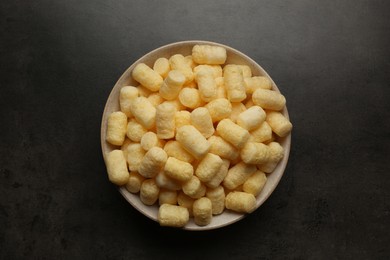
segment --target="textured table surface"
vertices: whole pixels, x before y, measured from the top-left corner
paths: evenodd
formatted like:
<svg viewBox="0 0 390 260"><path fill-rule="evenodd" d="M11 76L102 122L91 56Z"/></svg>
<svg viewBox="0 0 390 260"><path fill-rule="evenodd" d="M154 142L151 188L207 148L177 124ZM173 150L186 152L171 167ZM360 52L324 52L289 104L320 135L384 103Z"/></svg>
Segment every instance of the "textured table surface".
<svg viewBox="0 0 390 260"><path fill-rule="evenodd" d="M368 0L346 1L157 1L43 1L3 1L0 5L0 257L4 259L160 259L198 258L234 259L388 259L390 255L390 68L390 4L386 1ZM187 39L211 40L231 46L249 55L267 70L286 97L291 119L294 125L290 158L285 174L276 190L261 208L240 222L218 230L203 232L188 232L163 228L141 215L124 200L113 185L108 182L100 147L100 122L105 102L115 82L128 66L145 53L164 44Z"/></svg>

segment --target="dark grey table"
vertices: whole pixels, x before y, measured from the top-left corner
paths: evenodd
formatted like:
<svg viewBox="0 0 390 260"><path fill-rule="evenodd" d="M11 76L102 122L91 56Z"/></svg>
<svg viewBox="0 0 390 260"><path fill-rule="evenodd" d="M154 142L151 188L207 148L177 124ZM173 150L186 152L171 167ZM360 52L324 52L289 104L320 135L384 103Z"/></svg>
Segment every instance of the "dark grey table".
<svg viewBox="0 0 390 260"><path fill-rule="evenodd" d="M126 259L287 259L385 259L390 257L390 162L390 5L388 1L191 1L9 1L2 0L0 7L0 258L5 259ZM113 85L128 66L145 53L161 45L187 39L211 40L232 46L252 57L268 71L286 97L291 118L294 125L291 155L285 174L276 190L261 208L240 222L222 229L206 232L189 232L160 227L140 214L124 200L113 185L108 182L100 148L100 121L105 102Z"/></svg>

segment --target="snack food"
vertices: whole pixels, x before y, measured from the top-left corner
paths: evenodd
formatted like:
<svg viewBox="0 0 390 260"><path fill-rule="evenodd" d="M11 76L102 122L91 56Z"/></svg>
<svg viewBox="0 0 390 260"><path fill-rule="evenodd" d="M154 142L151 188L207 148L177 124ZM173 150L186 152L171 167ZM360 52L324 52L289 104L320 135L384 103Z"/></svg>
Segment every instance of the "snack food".
<svg viewBox="0 0 390 260"><path fill-rule="evenodd" d="M178 227L182 227L186 225L189 219L189 214L188 209L184 207L167 204L162 204L159 209L158 217L160 225L165 226Z"/></svg>
<svg viewBox="0 0 390 260"><path fill-rule="evenodd" d="M212 217L212 203L210 199L206 197L203 197L196 200L193 205L193 210L194 220L197 225L202 226L208 225L211 221Z"/></svg>
<svg viewBox="0 0 390 260"><path fill-rule="evenodd" d="M133 72L133 78L139 82L140 86L124 86L120 100L122 112L134 128L127 129L129 139L121 140L122 132L118 131L115 143L123 149L128 164L131 182L126 185L128 191L136 193L140 190L141 201L148 205L156 204L158 199L161 205L176 204L174 210L182 213L185 208L189 216L195 215L194 222L200 225L208 225L212 219L212 215L224 214L225 208L239 212L249 213L254 210L256 202L255 196L260 193L267 179L265 173L270 173L283 157L284 151L282 146L277 146L278 136L275 141L272 132L280 136L286 136L291 130L291 122L279 111L285 107L285 100L282 95L271 89L271 82L267 77L254 75L249 66L240 64L226 64L222 47L200 45L193 49L193 55L174 54L169 57L161 57L148 69L143 65ZM161 225L178 226L185 226L188 221L185 216L180 219L187 222L178 224L174 221L166 221L166 206L160 206L159 221ZM209 50L213 49L219 53L214 57ZM259 89L273 92L264 94ZM173 79L169 79L171 74L177 74ZM160 86L156 87L154 82L160 82ZM138 96L134 95L138 89ZM236 167L242 170L235 171Z"/></svg>

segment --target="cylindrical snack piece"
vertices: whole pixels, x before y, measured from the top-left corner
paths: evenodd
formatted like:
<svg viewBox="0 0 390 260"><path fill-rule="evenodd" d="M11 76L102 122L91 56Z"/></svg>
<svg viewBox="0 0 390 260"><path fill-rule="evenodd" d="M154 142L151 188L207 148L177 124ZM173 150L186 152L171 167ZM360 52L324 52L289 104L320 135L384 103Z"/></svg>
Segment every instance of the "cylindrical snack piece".
<svg viewBox="0 0 390 260"><path fill-rule="evenodd" d="M245 163L250 164L263 164L269 161L269 147L266 145L262 143L251 142L247 142L247 143L241 151L240 156L241 154L241 158Z"/></svg>
<svg viewBox="0 0 390 260"><path fill-rule="evenodd" d="M127 161L127 149L128 145L129 145L133 142L130 140L131 139L125 138L125 140L122 145L121 147L121 151L122 150L124 155Z"/></svg>
<svg viewBox="0 0 390 260"><path fill-rule="evenodd" d="M138 171L140 174L146 178L151 178L157 175L160 171L166 162L167 160L167 155L165 151L162 148L158 147L153 147L146 153L141 162L139 166Z"/></svg>
<svg viewBox="0 0 390 260"><path fill-rule="evenodd" d="M181 183L178 182L178 181L168 177L165 173L164 171L160 171L155 178L156 183L158 187L169 190L181 190Z"/></svg>
<svg viewBox="0 0 390 260"><path fill-rule="evenodd" d="M266 115L265 111L260 107L258 106L252 106L243 112L239 114L238 118L237 119L237 124L242 127L248 130L249 131L253 130L259 127L262 122L264 122Z"/></svg>
<svg viewBox="0 0 390 260"><path fill-rule="evenodd" d="M180 71L176 70L171 70L168 74L160 88L159 92L162 97L167 100L172 100L176 98L179 94L182 87L185 81L185 77Z"/></svg>
<svg viewBox="0 0 390 260"><path fill-rule="evenodd" d="M264 172L260 171L257 171L254 173L244 182L243 187L243 191L255 195L253 196L257 196L260 193L264 186L266 182L267 178Z"/></svg>
<svg viewBox="0 0 390 260"><path fill-rule="evenodd" d="M205 196L207 188L203 183L202 183L200 187L200 190L192 197L195 199L197 199Z"/></svg>
<svg viewBox="0 0 390 260"><path fill-rule="evenodd" d="M272 84L270 80L266 77L262 76L254 76L256 77L252 77L244 78L246 90L247 94L252 94L258 89L270 89L272 88Z"/></svg>
<svg viewBox="0 0 390 260"><path fill-rule="evenodd" d="M206 193L206 197L209 198L212 204L212 213L213 215L217 215L222 213L225 207L225 195L224 188L221 186L219 186L213 189L208 189Z"/></svg>
<svg viewBox="0 0 390 260"><path fill-rule="evenodd" d="M227 99L227 95L226 90L224 84L224 79L223 77L219 77L215 79L217 86L217 98L223 98Z"/></svg>
<svg viewBox="0 0 390 260"><path fill-rule="evenodd" d="M228 193L225 199L225 207L228 209L241 213L250 213L254 211L256 206L256 198L251 194L244 192L235 191Z"/></svg>
<svg viewBox="0 0 390 260"><path fill-rule="evenodd" d="M209 181L216 175L223 163L223 160L217 155L210 153L208 153L199 163L195 171L195 175L203 182L207 182Z"/></svg>
<svg viewBox="0 0 390 260"><path fill-rule="evenodd" d="M206 186L210 188L215 188L219 186L227 175L230 164L230 161L226 159L223 159L223 163L219 170L210 181L206 183Z"/></svg>
<svg viewBox="0 0 390 260"><path fill-rule="evenodd" d="M126 115L129 119L132 115L131 110L131 104L132 100L139 96L139 89L133 86L124 86L126 87L122 87L120 91L120 95L119 99L120 107L121 111L126 114Z"/></svg>
<svg viewBox="0 0 390 260"><path fill-rule="evenodd" d="M144 63L140 63L135 66L135 67L132 72L132 76L134 80L135 80L145 87L152 91L158 91L163 81L163 78L155 71L145 64Z"/></svg>
<svg viewBox="0 0 390 260"><path fill-rule="evenodd" d="M171 70L177 70L181 72L185 77L185 81L184 84L187 84L193 81L194 77L191 66L190 65L187 61L187 60L183 55L179 54L175 54L169 58L169 62L170 64Z"/></svg>
<svg viewBox="0 0 390 260"><path fill-rule="evenodd" d="M138 85L137 88L139 92L139 96L145 97L149 97L150 94L153 93L152 91L145 87L141 85Z"/></svg>
<svg viewBox="0 0 390 260"><path fill-rule="evenodd" d="M162 77L165 78L168 74L169 70L170 72L170 67L169 62L167 58L162 57L160 58L159 58L154 62L153 69L155 71Z"/></svg>
<svg viewBox="0 0 390 260"><path fill-rule="evenodd" d="M183 147L186 151L187 151L197 159L199 159L206 155L210 148L210 144L209 143L206 139L194 126L190 125L186 125L177 129L176 138L176 139Z"/></svg>
<svg viewBox="0 0 390 260"><path fill-rule="evenodd" d="M199 64L208 64L212 65L217 64L224 64L226 60L227 56L226 49L222 47L218 46L206 45L195 45L192 50L192 57L195 62Z"/></svg>
<svg viewBox="0 0 390 260"><path fill-rule="evenodd" d="M281 94L275 91L266 89L258 89L253 93L252 98L253 102L261 107L265 109L275 110L277 111L282 110L286 103L286 101L285 97Z"/></svg>
<svg viewBox="0 0 390 260"><path fill-rule="evenodd" d="M213 73L212 69L211 69L204 68L197 72L196 76L195 74L195 79L197 83L201 99L206 102L209 102L217 97L217 86Z"/></svg>
<svg viewBox="0 0 390 260"><path fill-rule="evenodd" d="M195 88L191 88L185 87L180 91L179 96L179 100L181 104L188 108L193 109L199 107L202 103L202 99L201 101L199 90Z"/></svg>
<svg viewBox="0 0 390 260"><path fill-rule="evenodd" d="M156 183L154 179L148 179L144 180L141 186L140 193L140 198L142 202L146 205L153 205L157 200L159 196L159 192L160 190Z"/></svg>
<svg viewBox="0 0 390 260"><path fill-rule="evenodd" d="M213 122L217 122L225 118L228 118L231 114L232 110L232 106L230 102L225 98L218 98L214 100L213 100L204 106L208 109ZM265 113L264 116L265 118Z"/></svg>
<svg viewBox="0 0 390 260"><path fill-rule="evenodd" d="M194 201L193 208L194 221L197 225L201 226L205 226L207 225L211 222L212 216L212 204L210 199L206 197L203 197Z"/></svg>
<svg viewBox="0 0 390 260"><path fill-rule="evenodd" d="M196 176L192 176L188 181L183 184L182 189L184 193L188 196L192 198L197 199L203 196L206 190L205 186L202 184L200 180Z"/></svg>
<svg viewBox="0 0 390 260"><path fill-rule="evenodd" d="M268 144L270 155L270 161L277 162L278 162L283 158L284 154L284 150L282 146L277 142L272 142Z"/></svg>
<svg viewBox="0 0 390 260"><path fill-rule="evenodd" d="M222 67L219 65L199 65L195 67L194 67L193 71L195 75L201 70L204 69L212 70L214 79L215 78L222 77Z"/></svg>
<svg viewBox="0 0 390 260"><path fill-rule="evenodd" d="M273 132L278 135L278 136L283 137L287 136L290 132L292 128L292 125L290 121L282 114L279 112L269 111L268 110L266 118L266 122L271 126Z"/></svg>
<svg viewBox="0 0 390 260"><path fill-rule="evenodd" d="M179 160L174 157L169 157L166 162L164 167L164 171L167 176L181 182L185 182L189 180L190 180L193 175L194 169L193 171L193 166L189 163Z"/></svg>
<svg viewBox="0 0 390 260"><path fill-rule="evenodd" d="M126 157L130 172L131 171L138 171L139 166L145 154L145 150L143 150L142 146L138 143L132 143L128 145L127 150L127 157Z"/></svg>
<svg viewBox="0 0 390 260"><path fill-rule="evenodd" d="M227 91L227 95L229 100L232 102L240 102L246 98L246 92L244 79L242 73L242 71L239 66L235 65L226 65L223 70L224 82L225 87Z"/></svg>
<svg viewBox="0 0 390 260"><path fill-rule="evenodd" d="M207 138L213 135L215 131L211 117L209 111L204 107L201 107L197 108L191 112L191 122L194 127L198 129L201 134L206 138Z"/></svg>
<svg viewBox="0 0 390 260"><path fill-rule="evenodd" d="M146 97L137 97L132 101L131 106L131 111L137 121L147 129L151 129L155 126L156 114L156 109L150 102Z"/></svg>
<svg viewBox="0 0 390 260"><path fill-rule="evenodd" d="M244 183L257 169L255 165L247 164L243 163L245 162L240 162L228 170L228 172L224 180L223 181L223 186L227 188L228 189L233 190Z"/></svg>
<svg viewBox="0 0 390 260"><path fill-rule="evenodd" d="M251 135L248 141L251 142L256 142L260 143L265 142L272 139L272 130L268 123L265 120L259 127L251 131L250 134Z"/></svg>
<svg viewBox="0 0 390 260"><path fill-rule="evenodd" d="M155 133L153 132L146 132L142 137L140 143L142 148L146 151L150 150L153 147L163 147L163 141L159 139Z"/></svg>
<svg viewBox="0 0 390 260"><path fill-rule="evenodd" d="M147 97L151 104L155 107L156 107L164 101L164 99L158 94L160 93L153 93L151 94Z"/></svg>
<svg viewBox="0 0 390 260"><path fill-rule="evenodd" d="M187 208L179 206L167 204L164 204L159 207L158 217L158 221L161 226L179 227L183 227L188 223L189 219L189 213Z"/></svg>
<svg viewBox="0 0 390 260"><path fill-rule="evenodd" d="M248 78L252 77L252 73L251 68L247 65L236 65L239 66L242 72L244 78Z"/></svg>
<svg viewBox="0 0 390 260"><path fill-rule="evenodd" d="M188 65L193 69L195 68L197 64L193 61L192 56L193 55L188 55L184 57L187 62Z"/></svg>
<svg viewBox="0 0 390 260"><path fill-rule="evenodd" d="M125 139L126 132L127 126L127 116L123 112L117 111L119 112L114 112L109 115L108 118L107 124L106 141L110 143L110 144L117 145L117 146L122 145Z"/></svg>
<svg viewBox="0 0 390 260"><path fill-rule="evenodd" d="M174 105L168 102L164 102L156 107L156 121L157 137L161 139L169 139L174 137L175 135L175 119L176 109Z"/></svg>
<svg viewBox="0 0 390 260"><path fill-rule="evenodd" d="M222 138L230 143L237 148L240 149L243 147L249 138L250 134L247 130L234 123L229 119L223 119L218 123L217 128L217 132Z"/></svg>
<svg viewBox="0 0 390 260"><path fill-rule="evenodd" d="M129 173L127 169L126 159L125 158L122 151L120 150L114 150L109 153L108 154L106 160L107 171L109 180L113 183L120 186L125 184L128 182L129 178Z"/></svg>
<svg viewBox="0 0 390 260"><path fill-rule="evenodd" d="M125 186L126 190L132 193L138 193L140 190L142 183L145 179L145 178L136 172L130 172L129 177L129 179Z"/></svg>
<svg viewBox="0 0 390 260"><path fill-rule="evenodd" d="M147 129L146 129L133 118L131 119L130 119L127 125L127 129L126 134L129 139L134 142L140 142L142 137L146 132L147 134Z"/></svg>
<svg viewBox="0 0 390 260"><path fill-rule="evenodd" d="M175 158L185 162L191 163L195 158L189 153L185 150L179 142L172 140L170 140L165 144L164 149L166 152L168 156L175 157Z"/></svg>
<svg viewBox="0 0 390 260"><path fill-rule="evenodd" d="M193 204L195 200L195 199L192 198L186 195L184 192L180 191L177 198L178 202L178 205L183 207L187 208L190 216L193 216Z"/></svg>
<svg viewBox="0 0 390 260"><path fill-rule="evenodd" d="M191 124L191 120L190 118L191 114L190 112L186 110L181 110L183 111L177 111L175 115L175 123L176 129L180 128L180 127L185 125L189 125Z"/></svg>
<svg viewBox="0 0 390 260"><path fill-rule="evenodd" d="M230 117L231 120L236 123L238 117L242 112L246 110L246 107L243 103L239 102L234 102L236 103L231 103L232 105L232 111Z"/></svg>
<svg viewBox="0 0 390 260"><path fill-rule="evenodd" d="M274 170L281 159L283 158L284 154L284 150L282 146L278 143L276 142L272 142L268 144L269 150L269 161L266 163L258 166L258 168L262 171L266 173L270 173Z"/></svg>
<svg viewBox="0 0 390 260"><path fill-rule="evenodd" d="M177 203L177 191L169 190L160 190L159 197L159 205L167 204L176 205Z"/></svg>
<svg viewBox="0 0 390 260"><path fill-rule="evenodd" d="M239 153L235 147L231 144L219 136L211 136L208 140L210 144L210 150L209 152L217 155L223 158L229 159L230 160L234 160L238 158Z"/></svg>

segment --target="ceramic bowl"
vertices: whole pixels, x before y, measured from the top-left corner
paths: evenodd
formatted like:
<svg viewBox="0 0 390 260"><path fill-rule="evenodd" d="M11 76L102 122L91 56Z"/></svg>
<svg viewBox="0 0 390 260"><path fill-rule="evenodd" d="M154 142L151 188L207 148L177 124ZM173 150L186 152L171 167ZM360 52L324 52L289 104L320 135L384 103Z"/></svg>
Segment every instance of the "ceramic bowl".
<svg viewBox="0 0 390 260"><path fill-rule="evenodd" d="M133 80L131 74L134 67L139 63L144 63L152 67L154 62L157 58L164 57L168 58L175 54L190 55L192 48L195 44L205 44L225 47L227 51L227 60L225 64L247 64L252 70L253 76L265 76L271 79L274 91L280 92L278 88L274 82L264 69L252 59L234 48L218 43L206 41L182 41L173 43L163 46L151 51L143 56L131 65L123 74L116 83L111 92L106 103L102 118L101 129L101 146L104 159L107 153L114 149L119 149L105 141L108 114L120 110L119 103L119 97L120 89L124 86L131 85L136 86L139 84ZM279 182L283 174L288 161L291 141L291 133L289 135L278 140L284 149L285 153L284 157L272 173L267 175L267 181L262 191L256 198L256 209L262 205L275 189ZM223 227L232 224L242 219L247 215L233 212L225 209L223 213L213 217L211 223L206 226L197 226L191 217L189 222L183 229L197 231L214 229ZM158 205L146 206L140 201L139 194L134 194L130 193L123 187L118 187L119 191L128 202L141 213L152 220L157 221ZM281 112L288 118L288 112L286 106Z"/></svg>

